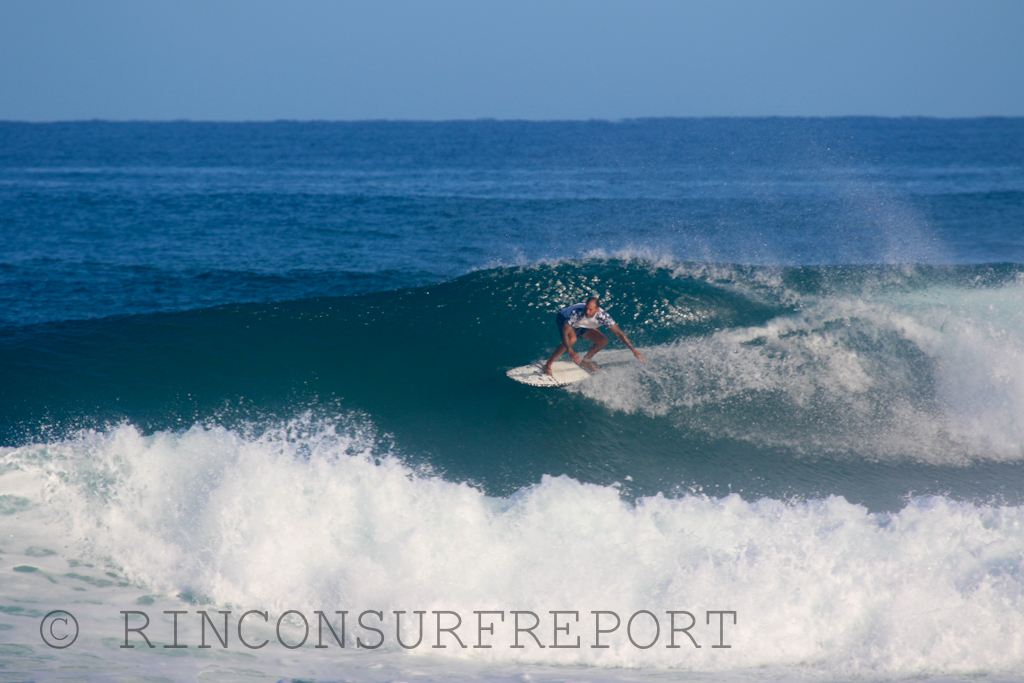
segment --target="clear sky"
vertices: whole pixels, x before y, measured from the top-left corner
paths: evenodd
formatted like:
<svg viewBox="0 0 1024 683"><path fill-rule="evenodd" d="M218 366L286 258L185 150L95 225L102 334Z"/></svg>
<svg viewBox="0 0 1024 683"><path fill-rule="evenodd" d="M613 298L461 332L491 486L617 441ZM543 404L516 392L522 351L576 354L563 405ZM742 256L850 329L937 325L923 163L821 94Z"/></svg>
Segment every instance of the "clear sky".
<svg viewBox="0 0 1024 683"><path fill-rule="evenodd" d="M148 119L239 120L310 119L614 119L655 116L865 115L942 117L1024 114L1024 0L586 0L367 0L358 2L315 0L0 0L0 120Z"/></svg>

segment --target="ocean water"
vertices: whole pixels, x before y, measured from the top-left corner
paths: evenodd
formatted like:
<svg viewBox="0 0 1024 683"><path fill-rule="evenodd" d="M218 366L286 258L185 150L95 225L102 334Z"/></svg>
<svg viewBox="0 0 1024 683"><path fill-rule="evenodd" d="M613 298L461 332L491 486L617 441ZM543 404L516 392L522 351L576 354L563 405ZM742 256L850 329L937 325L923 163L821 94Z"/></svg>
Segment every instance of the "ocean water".
<svg viewBox="0 0 1024 683"><path fill-rule="evenodd" d="M804 119L780 118L556 122L0 123L0 680L592 681L1024 681L1024 119ZM562 389L533 389L508 380L505 370L545 358L557 343L555 312L594 294L646 356Z"/></svg>

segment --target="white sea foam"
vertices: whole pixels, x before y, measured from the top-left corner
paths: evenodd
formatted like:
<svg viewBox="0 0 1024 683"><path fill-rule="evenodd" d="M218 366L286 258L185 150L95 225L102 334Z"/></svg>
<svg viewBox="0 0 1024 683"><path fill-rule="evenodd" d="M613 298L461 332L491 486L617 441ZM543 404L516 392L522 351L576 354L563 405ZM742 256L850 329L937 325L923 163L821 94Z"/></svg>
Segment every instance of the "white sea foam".
<svg viewBox="0 0 1024 683"><path fill-rule="evenodd" d="M157 595L160 609L209 610L267 610L272 621L288 609L300 610L315 623L314 611L349 610L347 663L384 662L409 674L422 658L493 665L589 665L607 673L619 667L720 673L754 678L939 676L984 673L1024 677L1024 508L983 506L937 497L914 500L896 514L873 514L838 497L804 502L654 496L629 504L614 487L586 485L565 477L548 477L506 499L489 497L472 487L419 473L385 452L360 430L323 427L301 437L284 428L253 437L215 426L145 436L127 424L105 433L88 433L62 442L5 450L0 486L11 522L3 540L2 571L20 581L3 587L2 604L78 610L93 634L106 628L116 648L122 634L121 613L141 594ZM469 647L478 643L475 610L505 611L488 640L494 649L462 648L445 634L446 650L424 645L405 657L394 636L394 610L428 611L426 643L434 645L433 610L459 613L461 638ZM541 615L540 641L552 645L553 609L581 612L560 643L581 638L581 649L511 648L513 609ZM659 616L662 634L654 648L640 649L626 639L626 619L641 609ZM239 653L279 662L286 653L298 673L322 667L326 651L310 649L308 660L274 642L264 650ZM365 609L384 612L385 654L355 649L355 637L372 643L378 636L355 625L356 615ZM681 649L668 649L668 609L693 613L696 650L682 633L674 634ZM594 649L593 610L613 610L624 620L620 630L601 638L609 649ZM641 614L632 633L639 644L653 637ZM735 611L724 623L725 648L717 648L720 624L713 611ZM213 604L203 607L176 602L178 593ZM16 633L36 642L36 620ZM41 571L11 575L11 567L28 563ZM96 567L68 568L72 558ZM415 631L405 630L405 643L416 641ZM184 637L197 639L194 623ZM87 591L70 594L69 583Z"/></svg>
<svg viewBox="0 0 1024 683"><path fill-rule="evenodd" d="M705 337L693 337L645 350L648 363L613 368L571 388L616 410L673 417L681 427L773 445L815 455L832 452L855 453L881 459L910 459L937 464L963 464L981 459L1010 461L1024 458L1024 322L1019 312L1024 304L1024 286L1011 284L998 288L935 287L913 293L810 296L789 295L798 311L753 327L727 329Z"/></svg>

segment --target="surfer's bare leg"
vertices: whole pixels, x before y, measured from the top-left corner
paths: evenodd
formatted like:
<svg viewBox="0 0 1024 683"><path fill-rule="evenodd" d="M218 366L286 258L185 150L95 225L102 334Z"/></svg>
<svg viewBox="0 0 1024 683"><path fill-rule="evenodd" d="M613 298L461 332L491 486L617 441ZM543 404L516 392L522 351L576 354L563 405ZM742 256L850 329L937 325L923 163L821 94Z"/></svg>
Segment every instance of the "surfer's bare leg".
<svg viewBox="0 0 1024 683"><path fill-rule="evenodd" d="M593 372L597 372L599 368L595 363L591 362L592 357L607 345L608 341L607 337L599 331L595 329L588 329L582 336L593 343L586 355L577 363Z"/></svg>
<svg viewBox="0 0 1024 683"><path fill-rule="evenodd" d="M544 367L545 374L553 377L553 372L552 365L562 354L568 351L571 359L577 363L581 363L581 358L572 348L573 344L577 341L577 337L572 327L568 325L564 325L562 329L562 342L557 348Z"/></svg>
<svg viewBox="0 0 1024 683"><path fill-rule="evenodd" d="M594 329L590 329L585 332L583 336L593 343L593 344L584 357L584 361L589 361L601 350L608 344L608 338L598 330Z"/></svg>
<svg viewBox="0 0 1024 683"><path fill-rule="evenodd" d="M545 365L544 370L546 375L553 376L552 364L565 352L566 348L565 344L560 344Z"/></svg>

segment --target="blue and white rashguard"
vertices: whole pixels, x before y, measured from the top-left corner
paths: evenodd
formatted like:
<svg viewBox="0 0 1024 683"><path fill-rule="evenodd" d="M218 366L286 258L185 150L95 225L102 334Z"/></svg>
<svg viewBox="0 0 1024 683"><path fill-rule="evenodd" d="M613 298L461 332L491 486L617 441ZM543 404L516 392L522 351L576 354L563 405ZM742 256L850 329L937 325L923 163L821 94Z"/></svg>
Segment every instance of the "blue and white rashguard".
<svg viewBox="0 0 1024 683"><path fill-rule="evenodd" d="M586 303L579 303L562 309L556 316L556 322L560 335L563 326L567 324L577 330L596 329L601 326L610 327L616 324L609 314L601 308L591 319L586 316Z"/></svg>

